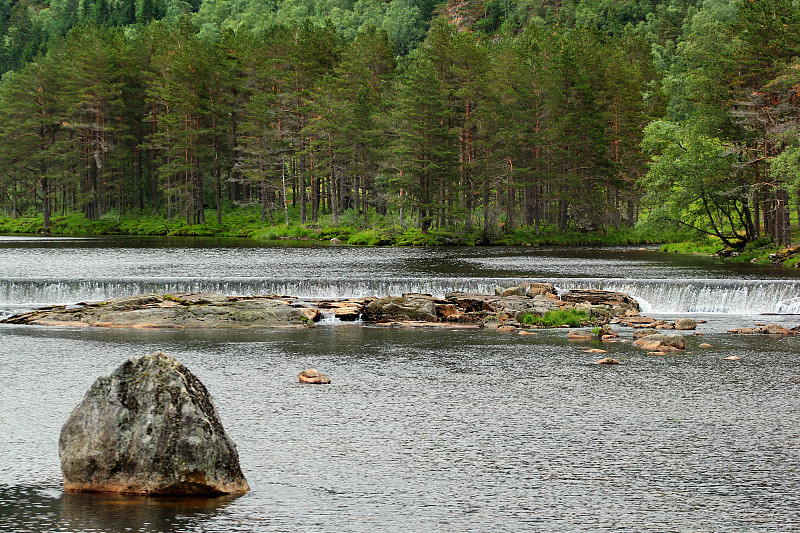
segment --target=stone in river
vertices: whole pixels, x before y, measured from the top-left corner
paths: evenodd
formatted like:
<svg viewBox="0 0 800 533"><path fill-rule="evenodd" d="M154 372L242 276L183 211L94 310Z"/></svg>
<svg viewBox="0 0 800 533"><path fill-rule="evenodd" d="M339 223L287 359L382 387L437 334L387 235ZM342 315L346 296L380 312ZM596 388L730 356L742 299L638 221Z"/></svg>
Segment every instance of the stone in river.
<svg viewBox="0 0 800 533"><path fill-rule="evenodd" d="M597 339L596 335L594 335L591 331L583 330L573 330L568 333L567 339L577 341L589 341Z"/></svg>
<svg viewBox="0 0 800 533"><path fill-rule="evenodd" d="M697 325L696 321L691 318L677 318L675 321L675 330L692 330L696 329Z"/></svg>
<svg viewBox="0 0 800 533"><path fill-rule="evenodd" d="M197 495L244 494L250 489L241 471L236 446L226 434L207 389L188 369L172 357L159 352L127 360L110 375L98 378L78 406L74 410L61 430L59 445L64 487L66 491L162 495Z"/></svg>
<svg viewBox="0 0 800 533"><path fill-rule="evenodd" d="M329 377L315 369L307 369L299 373L299 382L303 383L316 384L328 384L332 382Z"/></svg>
<svg viewBox="0 0 800 533"><path fill-rule="evenodd" d="M685 339L679 335L670 335L666 336L659 334L655 334L643 337L642 337L634 341L634 345L647 350L663 352L674 351L681 351L685 350Z"/></svg>
<svg viewBox="0 0 800 533"><path fill-rule="evenodd" d="M610 358L605 358L598 361L593 364L602 365L614 365L619 364L621 363L617 360L609 357Z"/></svg>

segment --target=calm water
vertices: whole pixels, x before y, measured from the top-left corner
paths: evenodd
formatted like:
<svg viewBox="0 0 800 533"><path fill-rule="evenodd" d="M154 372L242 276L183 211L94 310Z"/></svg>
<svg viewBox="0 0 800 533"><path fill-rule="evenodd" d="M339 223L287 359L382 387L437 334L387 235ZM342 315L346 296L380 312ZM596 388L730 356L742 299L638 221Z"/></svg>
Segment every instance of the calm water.
<svg viewBox="0 0 800 533"><path fill-rule="evenodd" d="M798 316L761 317L729 314L704 315L703 337L689 336L687 354L656 358L623 343L602 346L624 364L610 368L587 364L601 357L565 340L564 330L545 331L536 336L518 336L483 330L396 330L333 323L302 331L155 331L95 330L0 326L0 531L568 531L800 531L800 426L798 338L736 337L723 333L731 323L749 325L758 320L797 325ZM66 296L75 296L106 279L130 288L133 278L187 278L187 283L243 277L253 287L263 278L363 280L482 279L553 277L586 280L631 278L682 285L726 278L731 288L779 283L793 289L792 272L763 269L736 270L698 257L683 265L677 256L627 250L386 250L339 248L206 248L204 243L153 244L86 241L7 241L0 243L0 280L18 287L16 294L53 295L39 288L49 277L62 279ZM59 428L94 380L129 357L158 349L176 356L204 381L238 450L252 492L238 499L170 500L62 494L57 446ZM333 377L329 387L296 384L299 370L316 367ZM9 309L32 302L0 300Z"/></svg>

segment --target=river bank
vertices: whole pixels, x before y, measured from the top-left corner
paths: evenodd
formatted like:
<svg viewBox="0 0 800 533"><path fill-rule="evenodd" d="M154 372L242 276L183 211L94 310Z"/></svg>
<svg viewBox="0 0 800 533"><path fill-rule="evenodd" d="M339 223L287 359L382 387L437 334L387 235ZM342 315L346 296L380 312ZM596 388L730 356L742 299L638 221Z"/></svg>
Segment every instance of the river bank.
<svg viewBox="0 0 800 533"><path fill-rule="evenodd" d="M463 246L486 245L506 246L543 245L622 245L655 244L683 239L687 236L665 232L660 234L633 228L610 229L603 231L581 232L569 230L561 231L551 226L542 226L538 234L533 228L521 227L510 230L501 223L487 233L480 226L469 230L461 228L445 228L422 231L410 222L374 216L366 223L354 216L342 216L338 225L325 218L315 223L301 224L298 216L287 224L272 225L262 221L256 211L246 208L223 215L222 222L217 224L214 213L209 212L205 224L190 225L181 219L170 220L160 217L107 217L94 222L77 213L52 217L50 229L44 230L42 217L0 218L0 233L13 234L47 234L57 236L99 236L108 235L188 237L227 237L252 239L256 241L304 240L366 246Z"/></svg>
<svg viewBox="0 0 800 533"><path fill-rule="evenodd" d="M702 242L691 242L687 241L663 244L659 249L664 252L705 255L722 259L735 263L748 263L760 265L773 265L794 268L800 267L800 245L779 246L767 239L760 239L745 245L740 249L734 249L726 247L720 243L716 243L708 241Z"/></svg>

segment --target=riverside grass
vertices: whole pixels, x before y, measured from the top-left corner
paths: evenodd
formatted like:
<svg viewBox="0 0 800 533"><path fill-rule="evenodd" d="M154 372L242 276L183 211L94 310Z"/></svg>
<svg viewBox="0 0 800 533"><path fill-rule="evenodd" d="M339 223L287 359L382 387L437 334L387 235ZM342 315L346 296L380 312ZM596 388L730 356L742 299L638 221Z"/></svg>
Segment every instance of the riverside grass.
<svg viewBox="0 0 800 533"><path fill-rule="evenodd" d="M538 235L533 229L524 226L508 231L502 226L487 234L479 228L468 231L461 229L430 229L424 232L407 220L402 222L390 216L382 217L372 214L367 222L347 212L340 217L340 224L334 225L328 217L321 217L318 223L303 224L294 222L273 225L261 221L260 214L256 209L240 208L224 214L221 223L216 223L216 211L207 211L207 224L189 225L185 220L153 216L108 215L97 221L89 220L79 213L52 216L50 231L44 232L42 216L13 218L0 216L0 233L47 234L61 236L90 236L113 235L189 237L224 237L245 238L263 242L283 240L308 240L329 241L334 238L351 245L370 246L448 246L496 245L507 246L540 245L621 245L654 244L679 240L685 236L671 233L655 234L632 228L602 232L581 232L570 230L562 232L551 226L543 226Z"/></svg>

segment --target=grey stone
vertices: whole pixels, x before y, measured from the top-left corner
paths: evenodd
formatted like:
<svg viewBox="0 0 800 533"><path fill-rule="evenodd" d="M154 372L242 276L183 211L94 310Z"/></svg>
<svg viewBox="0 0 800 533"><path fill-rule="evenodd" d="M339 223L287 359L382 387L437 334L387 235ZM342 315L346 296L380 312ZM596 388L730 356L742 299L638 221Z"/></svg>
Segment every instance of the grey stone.
<svg viewBox="0 0 800 533"><path fill-rule="evenodd" d="M242 473L235 444L227 436L206 388L187 368L170 356L156 352L128 360L110 375L98 378L62 428L59 443L64 489L68 491L162 495L166 494L195 495L242 494L248 491L249 487Z"/></svg>

